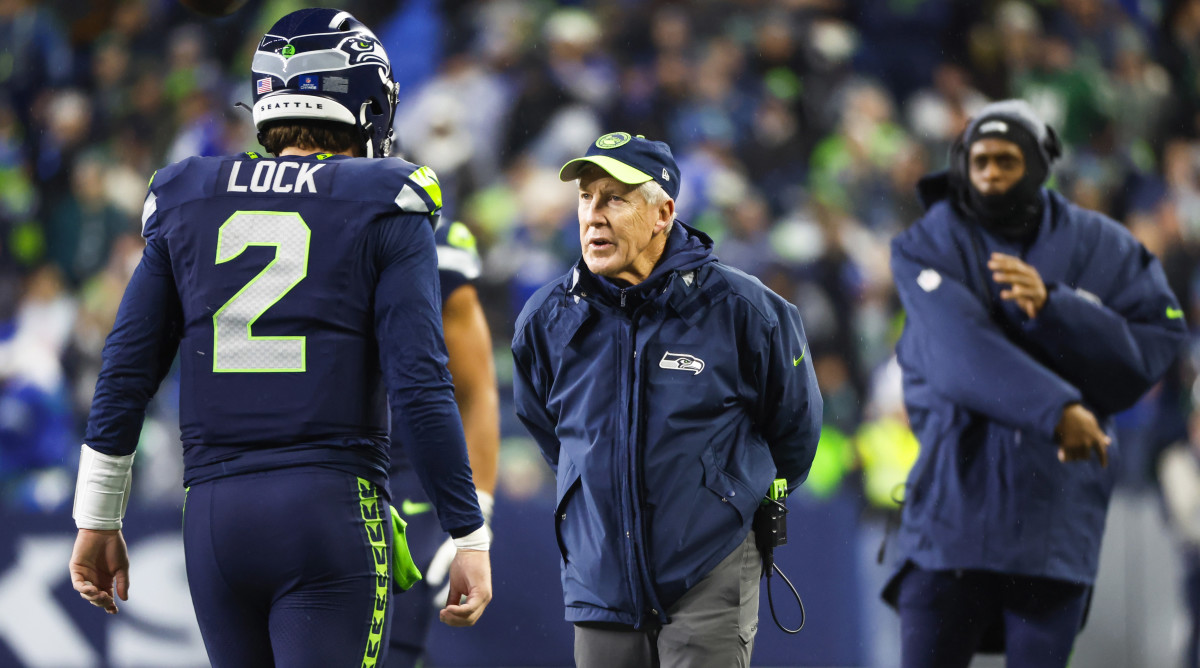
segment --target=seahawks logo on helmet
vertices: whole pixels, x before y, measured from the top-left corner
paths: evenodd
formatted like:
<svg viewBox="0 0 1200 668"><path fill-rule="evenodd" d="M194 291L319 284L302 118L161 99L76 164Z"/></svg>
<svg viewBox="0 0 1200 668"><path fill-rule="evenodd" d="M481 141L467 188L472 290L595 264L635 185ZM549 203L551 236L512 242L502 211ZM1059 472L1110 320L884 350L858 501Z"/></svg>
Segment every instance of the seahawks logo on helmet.
<svg viewBox="0 0 1200 668"><path fill-rule="evenodd" d="M377 63L381 65L385 71L390 71L390 64L382 47L377 40L364 39L360 38L349 38L340 43L338 48L351 54L348 66L356 66Z"/></svg>
<svg viewBox="0 0 1200 668"><path fill-rule="evenodd" d="M267 34L263 39L253 59L251 68L254 73L274 76L286 84L296 77L302 75L373 65L381 68L381 77L390 77L390 66L386 53L378 41L364 34L348 36L333 48L306 51L295 48L295 43L318 37L327 37L328 35L307 35L294 38L290 41L284 38ZM287 46L293 47L293 55L286 57L283 53Z"/></svg>

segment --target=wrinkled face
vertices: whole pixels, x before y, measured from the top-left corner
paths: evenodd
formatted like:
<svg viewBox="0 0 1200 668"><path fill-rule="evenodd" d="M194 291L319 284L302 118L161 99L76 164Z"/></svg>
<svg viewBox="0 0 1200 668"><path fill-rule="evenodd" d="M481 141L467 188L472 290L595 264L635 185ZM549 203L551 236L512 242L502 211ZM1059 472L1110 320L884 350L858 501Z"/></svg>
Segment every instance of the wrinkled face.
<svg viewBox="0 0 1200 668"><path fill-rule="evenodd" d="M579 182L578 216L583 259L589 269L597 275L624 280L635 284L645 279L654 268L665 247L665 231L671 221L674 208L672 199L656 208L649 205L637 191L639 186L622 183L598 168L589 168L582 173Z"/></svg>
<svg viewBox="0 0 1200 668"><path fill-rule="evenodd" d="M1024 176L1026 167L1023 154L1018 145L1010 141L993 137L988 137L976 141L971 145L968 158L969 178L975 189L982 195L997 195L1005 193Z"/></svg>

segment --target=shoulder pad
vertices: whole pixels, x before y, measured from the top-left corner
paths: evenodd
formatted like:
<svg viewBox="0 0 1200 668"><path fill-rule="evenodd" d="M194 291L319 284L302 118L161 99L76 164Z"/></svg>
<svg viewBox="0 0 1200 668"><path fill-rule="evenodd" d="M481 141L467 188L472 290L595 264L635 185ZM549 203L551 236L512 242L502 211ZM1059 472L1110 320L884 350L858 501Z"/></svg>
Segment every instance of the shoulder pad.
<svg viewBox="0 0 1200 668"><path fill-rule="evenodd" d="M442 204L442 196L438 178L430 167L415 165L399 158L368 159L363 157L338 162L339 169L347 171L355 187L361 192L365 189L371 198L380 201L390 200L403 212L438 217Z"/></svg>
<svg viewBox="0 0 1200 668"><path fill-rule="evenodd" d="M147 187L148 191L144 202L142 216L142 236L149 241L156 234L158 218L157 213L160 207L159 199L167 188L196 158L188 158L182 161L165 166L157 170L152 174Z"/></svg>

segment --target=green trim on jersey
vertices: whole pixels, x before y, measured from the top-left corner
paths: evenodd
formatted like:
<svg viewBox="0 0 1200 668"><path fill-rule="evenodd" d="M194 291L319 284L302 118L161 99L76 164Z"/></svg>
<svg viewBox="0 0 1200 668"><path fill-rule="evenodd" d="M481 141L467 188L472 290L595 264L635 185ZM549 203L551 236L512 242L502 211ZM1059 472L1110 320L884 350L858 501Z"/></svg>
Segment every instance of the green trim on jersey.
<svg viewBox="0 0 1200 668"><path fill-rule="evenodd" d="M427 166L422 166L410 175L409 179L423 188L434 204L434 210L440 209L443 205L442 194L437 176L432 169Z"/></svg>

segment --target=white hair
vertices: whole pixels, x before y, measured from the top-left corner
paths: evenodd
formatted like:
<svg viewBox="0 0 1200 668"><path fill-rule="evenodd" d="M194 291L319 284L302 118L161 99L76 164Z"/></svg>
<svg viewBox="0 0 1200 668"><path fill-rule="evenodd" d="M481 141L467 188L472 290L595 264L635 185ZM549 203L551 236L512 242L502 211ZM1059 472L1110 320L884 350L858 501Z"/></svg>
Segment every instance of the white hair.
<svg viewBox="0 0 1200 668"><path fill-rule="evenodd" d="M635 191L650 207L657 208L668 200L669 196L659 183L653 180L649 180L639 185Z"/></svg>
<svg viewBox="0 0 1200 668"><path fill-rule="evenodd" d="M669 199L669 196L660 184L653 180L640 184L635 191L647 204L652 209L656 211ZM671 218L667 223L665 231L671 231L674 221L674 212L672 212Z"/></svg>

